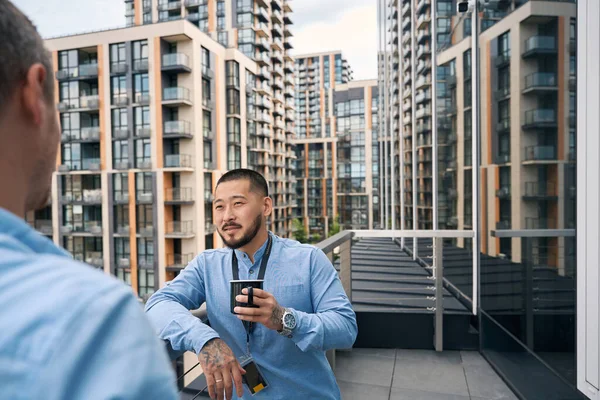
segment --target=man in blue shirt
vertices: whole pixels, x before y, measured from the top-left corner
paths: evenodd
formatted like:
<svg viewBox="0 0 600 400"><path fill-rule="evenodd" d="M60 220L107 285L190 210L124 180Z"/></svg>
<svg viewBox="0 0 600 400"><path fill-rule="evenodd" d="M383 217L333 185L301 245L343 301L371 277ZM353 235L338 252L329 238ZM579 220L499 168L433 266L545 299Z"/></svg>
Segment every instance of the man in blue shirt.
<svg viewBox="0 0 600 400"><path fill-rule="evenodd" d="M39 399L52 400L75 399L177 399L175 377L163 344L156 338L139 303L126 286L88 266L75 261L64 251L32 229L23 219L25 212L46 206L51 190L51 178L56 162L60 131L55 107L53 69L42 40L29 20L7 0L0 1L0 166L0 399Z"/></svg>
<svg viewBox="0 0 600 400"><path fill-rule="evenodd" d="M241 383L244 372L238 361L241 357L251 356L266 379L269 386L254 395L259 399L340 399L340 392L324 352L330 349L352 347L357 335L356 317L335 270L326 255L316 247L277 237L267 230L266 221L273 208L266 181L259 173L244 168L227 172L218 181L213 202L214 218L219 234L228 248L204 251L189 264L178 277L154 294L146 304L146 311L162 339L169 341L175 351L195 351L205 374L211 399L231 399L234 385L238 396L248 400L251 395L247 386ZM264 271L263 290L254 289L253 302L258 308L236 307L233 315L230 309L230 280L256 280L261 273L263 257L268 259ZM191 315L189 310L198 308L206 302L210 327ZM253 322L248 343L244 321ZM244 304L248 302L247 291L236 299ZM238 269L232 264L237 259Z"/></svg>

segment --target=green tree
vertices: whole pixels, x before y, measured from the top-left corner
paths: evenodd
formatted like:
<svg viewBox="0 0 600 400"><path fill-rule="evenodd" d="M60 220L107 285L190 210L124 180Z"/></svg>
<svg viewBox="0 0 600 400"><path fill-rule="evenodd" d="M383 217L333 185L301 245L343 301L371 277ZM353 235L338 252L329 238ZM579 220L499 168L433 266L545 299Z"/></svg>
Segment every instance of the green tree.
<svg viewBox="0 0 600 400"><path fill-rule="evenodd" d="M308 241L308 233L304 225L300 220L296 218L292 221L293 229L293 236L295 239L301 243L307 243Z"/></svg>
<svg viewBox="0 0 600 400"><path fill-rule="evenodd" d="M341 228L339 222L339 216L336 216L333 220L329 229L329 237L333 236L340 232Z"/></svg>

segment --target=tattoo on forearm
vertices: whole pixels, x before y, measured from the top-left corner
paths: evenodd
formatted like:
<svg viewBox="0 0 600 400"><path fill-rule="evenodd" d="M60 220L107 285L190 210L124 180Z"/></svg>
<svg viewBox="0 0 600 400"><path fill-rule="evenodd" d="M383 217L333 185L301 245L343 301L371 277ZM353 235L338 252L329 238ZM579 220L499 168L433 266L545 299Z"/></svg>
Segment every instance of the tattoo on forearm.
<svg viewBox="0 0 600 400"><path fill-rule="evenodd" d="M284 309L281 305L277 305L273 310L272 314L270 318L272 324L276 326L282 323L283 313L284 315Z"/></svg>

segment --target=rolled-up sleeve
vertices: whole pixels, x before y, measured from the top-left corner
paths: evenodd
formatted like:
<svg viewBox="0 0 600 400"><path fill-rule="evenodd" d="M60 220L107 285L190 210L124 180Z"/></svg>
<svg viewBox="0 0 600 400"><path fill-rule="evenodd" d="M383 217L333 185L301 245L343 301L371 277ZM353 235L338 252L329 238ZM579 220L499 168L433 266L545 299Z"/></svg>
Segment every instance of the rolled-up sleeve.
<svg viewBox="0 0 600 400"><path fill-rule="evenodd" d="M335 349L351 348L356 338L358 330L356 321L356 317L349 300L345 293L337 272L323 251L315 248L311 254L311 293L314 313L309 313L293 310L297 323L292 339L302 351L318 350L323 351Z"/></svg>
<svg viewBox="0 0 600 400"><path fill-rule="evenodd" d="M181 274L163 288L154 293L146 304L145 310L156 332L161 339L168 341L173 349L178 352L193 351L198 354L207 341L219 337L216 331L191 314L190 310L198 309L206 301L206 295L204 277L204 258L202 254L193 260L181 273Z"/></svg>

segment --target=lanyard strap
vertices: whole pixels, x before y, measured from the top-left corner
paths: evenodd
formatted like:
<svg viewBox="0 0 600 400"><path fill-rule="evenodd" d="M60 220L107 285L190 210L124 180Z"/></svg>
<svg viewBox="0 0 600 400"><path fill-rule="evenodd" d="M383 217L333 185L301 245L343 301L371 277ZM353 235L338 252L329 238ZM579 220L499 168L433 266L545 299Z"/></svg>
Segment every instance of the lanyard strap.
<svg viewBox="0 0 600 400"><path fill-rule="evenodd" d="M272 244L272 239L270 235L269 235L266 249L261 261L261 265L259 270L258 279L263 281L266 270L268 261L270 256ZM236 256L235 251L233 251L232 258L232 274L234 280L239 280L239 270L238 261Z"/></svg>
<svg viewBox="0 0 600 400"><path fill-rule="evenodd" d="M258 277L257 279L262 280L265 274L272 247L272 239L269 233L268 239L267 246L262 258L260 267ZM253 324L250 322L242 321L246 331L246 336L247 354L250 355L250 334L253 330ZM238 261L234 250L232 254L232 275L234 280L239 280L239 270Z"/></svg>

